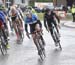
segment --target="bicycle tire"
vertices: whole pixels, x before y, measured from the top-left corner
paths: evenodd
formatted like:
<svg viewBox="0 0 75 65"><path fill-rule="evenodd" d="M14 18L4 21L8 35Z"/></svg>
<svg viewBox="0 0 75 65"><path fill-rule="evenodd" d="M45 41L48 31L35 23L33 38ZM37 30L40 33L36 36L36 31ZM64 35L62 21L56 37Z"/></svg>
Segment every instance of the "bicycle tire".
<svg viewBox="0 0 75 65"><path fill-rule="evenodd" d="M40 55L40 58L43 62L44 58L43 60L43 55Z"/></svg>
<svg viewBox="0 0 75 65"><path fill-rule="evenodd" d="M24 38L24 34L21 30L21 36L22 42Z"/></svg>
<svg viewBox="0 0 75 65"><path fill-rule="evenodd" d="M41 35L41 39L43 48L42 50L44 57L46 57L45 50L45 42L42 36Z"/></svg>
<svg viewBox="0 0 75 65"><path fill-rule="evenodd" d="M54 36L57 42L59 41L59 37L58 37L56 32L54 30L54 35L56 36Z"/></svg>
<svg viewBox="0 0 75 65"><path fill-rule="evenodd" d="M0 33L3 35L0 35L1 41L0 47L2 55L5 55L7 53L6 42L2 32Z"/></svg>
<svg viewBox="0 0 75 65"><path fill-rule="evenodd" d="M41 40L42 43L42 40L40 38L38 41L38 42L40 49L41 54L40 55L41 60L45 60L44 59L45 54L43 50L44 46L40 43L40 40ZM42 46L43 46L43 47L42 48Z"/></svg>
<svg viewBox="0 0 75 65"><path fill-rule="evenodd" d="M55 35L57 40L56 40L58 43L60 49L62 49L60 42L59 37L56 33L55 31Z"/></svg>
<svg viewBox="0 0 75 65"><path fill-rule="evenodd" d="M62 48L60 42L59 43L59 47L62 51Z"/></svg>
<svg viewBox="0 0 75 65"><path fill-rule="evenodd" d="M7 54L7 50L5 46L1 44L0 48L1 50L2 55L3 55Z"/></svg>
<svg viewBox="0 0 75 65"><path fill-rule="evenodd" d="M46 57L45 50L44 48L43 53L44 57Z"/></svg>
<svg viewBox="0 0 75 65"><path fill-rule="evenodd" d="M23 32L22 32L18 26L17 26L20 38L20 42L21 40L23 43L24 36Z"/></svg>

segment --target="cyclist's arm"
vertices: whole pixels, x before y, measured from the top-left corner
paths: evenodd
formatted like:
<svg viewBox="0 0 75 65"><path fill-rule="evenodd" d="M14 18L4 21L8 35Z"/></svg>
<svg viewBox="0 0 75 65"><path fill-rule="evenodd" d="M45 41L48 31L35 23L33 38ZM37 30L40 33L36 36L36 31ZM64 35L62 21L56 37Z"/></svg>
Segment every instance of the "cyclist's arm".
<svg viewBox="0 0 75 65"><path fill-rule="evenodd" d="M59 19L58 15L57 15L54 13L55 16L58 21L58 23L60 23L60 19Z"/></svg>
<svg viewBox="0 0 75 65"><path fill-rule="evenodd" d="M29 25L25 24L25 30L27 34L28 32L28 26Z"/></svg>
<svg viewBox="0 0 75 65"><path fill-rule="evenodd" d="M46 29L47 27L46 22L47 24L46 16L44 16L44 25Z"/></svg>
<svg viewBox="0 0 75 65"><path fill-rule="evenodd" d="M57 13L54 14L56 19L57 19L58 23L59 24L57 24L59 28L61 28L60 25L60 20L58 16L58 15L55 14Z"/></svg>
<svg viewBox="0 0 75 65"><path fill-rule="evenodd" d="M6 12L3 12L4 19L4 23L8 22L7 21L7 17Z"/></svg>
<svg viewBox="0 0 75 65"><path fill-rule="evenodd" d="M23 19L24 16L22 10L20 8L20 13Z"/></svg>
<svg viewBox="0 0 75 65"><path fill-rule="evenodd" d="M28 26L27 21L28 23L27 18L26 16L24 19L25 25L25 30L27 34L28 32Z"/></svg>
<svg viewBox="0 0 75 65"><path fill-rule="evenodd" d="M39 24L42 29L42 24L40 20L37 20L37 21Z"/></svg>

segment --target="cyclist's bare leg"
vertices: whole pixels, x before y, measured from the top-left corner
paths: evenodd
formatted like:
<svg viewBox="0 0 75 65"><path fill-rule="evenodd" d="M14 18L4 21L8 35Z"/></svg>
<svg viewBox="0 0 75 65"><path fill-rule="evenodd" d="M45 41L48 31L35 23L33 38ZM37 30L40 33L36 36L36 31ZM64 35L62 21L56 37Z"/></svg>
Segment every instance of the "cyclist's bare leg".
<svg viewBox="0 0 75 65"><path fill-rule="evenodd" d="M17 41L19 39L19 35L15 22L14 25L13 24L15 32L17 37Z"/></svg>
<svg viewBox="0 0 75 65"><path fill-rule="evenodd" d="M41 48L40 50L38 43L37 45L36 36L37 35L33 34L32 35L33 40L38 52L38 55L40 55L41 51L40 53Z"/></svg>
<svg viewBox="0 0 75 65"><path fill-rule="evenodd" d="M57 32L60 38L61 35L60 34L58 25L54 26L56 27Z"/></svg>
<svg viewBox="0 0 75 65"><path fill-rule="evenodd" d="M41 35L41 39L44 46L45 46L45 42L42 36Z"/></svg>
<svg viewBox="0 0 75 65"><path fill-rule="evenodd" d="M35 29L40 32L42 33L40 34L44 34L42 32L42 29L41 29L39 24L36 24ZM43 44L45 47L45 43L43 38L42 35L40 36Z"/></svg>
<svg viewBox="0 0 75 65"><path fill-rule="evenodd" d="M23 30L23 24L22 20L18 19L15 21L17 21L19 25L21 30Z"/></svg>
<svg viewBox="0 0 75 65"><path fill-rule="evenodd" d="M4 28L6 27L2 27L2 31L6 44L4 45L8 45L8 44L7 36L4 31L5 29Z"/></svg>
<svg viewBox="0 0 75 65"><path fill-rule="evenodd" d="M22 19L19 19L21 27L23 27L23 23Z"/></svg>
<svg viewBox="0 0 75 65"><path fill-rule="evenodd" d="M32 34L33 41L36 46L37 50L38 48L38 46L36 40L36 35L34 34Z"/></svg>
<svg viewBox="0 0 75 65"><path fill-rule="evenodd" d="M56 42L55 37L54 37L52 28L49 27L50 32L53 39L56 44Z"/></svg>

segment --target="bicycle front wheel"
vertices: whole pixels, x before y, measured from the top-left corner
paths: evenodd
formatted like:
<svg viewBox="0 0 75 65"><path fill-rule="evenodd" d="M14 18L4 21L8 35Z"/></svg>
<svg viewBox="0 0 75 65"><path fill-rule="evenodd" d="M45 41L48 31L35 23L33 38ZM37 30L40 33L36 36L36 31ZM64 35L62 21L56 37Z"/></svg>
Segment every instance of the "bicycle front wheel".
<svg viewBox="0 0 75 65"><path fill-rule="evenodd" d="M7 54L7 50L6 46L1 44L0 47L2 55L3 55Z"/></svg>

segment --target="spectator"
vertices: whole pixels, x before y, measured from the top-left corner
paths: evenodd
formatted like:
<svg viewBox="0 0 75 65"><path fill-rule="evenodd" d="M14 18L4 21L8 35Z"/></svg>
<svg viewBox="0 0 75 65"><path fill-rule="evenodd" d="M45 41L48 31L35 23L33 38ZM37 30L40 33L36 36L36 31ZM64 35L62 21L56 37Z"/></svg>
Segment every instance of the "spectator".
<svg viewBox="0 0 75 65"><path fill-rule="evenodd" d="M63 11L65 11L67 13L68 8L65 6L63 6Z"/></svg>
<svg viewBox="0 0 75 65"><path fill-rule="evenodd" d="M72 13L73 18L73 22L75 22L75 5L73 3L71 11Z"/></svg>

